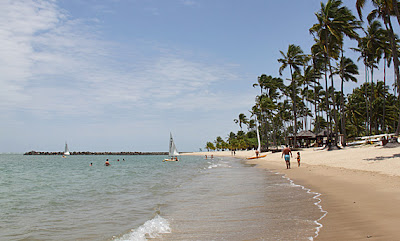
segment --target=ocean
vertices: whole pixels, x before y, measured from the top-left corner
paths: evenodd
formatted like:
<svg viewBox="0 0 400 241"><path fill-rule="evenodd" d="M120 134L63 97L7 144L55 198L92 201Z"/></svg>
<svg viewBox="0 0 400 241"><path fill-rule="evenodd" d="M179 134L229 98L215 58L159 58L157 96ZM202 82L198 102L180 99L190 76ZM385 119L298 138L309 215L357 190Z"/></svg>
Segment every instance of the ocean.
<svg viewBox="0 0 400 241"><path fill-rule="evenodd" d="M279 174L256 168L239 159L226 157L222 158L207 159L203 156L181 156L179 162L161 162L167 156L69 156L65 158L58 156L26 156L19 154L0 154L0 240L133 240L301 240L312 240L317 234L320 227L318 220L324 215L318 204L318 195L293 183ZM104 165L106 159L110 160L111 166Z"/></svg>

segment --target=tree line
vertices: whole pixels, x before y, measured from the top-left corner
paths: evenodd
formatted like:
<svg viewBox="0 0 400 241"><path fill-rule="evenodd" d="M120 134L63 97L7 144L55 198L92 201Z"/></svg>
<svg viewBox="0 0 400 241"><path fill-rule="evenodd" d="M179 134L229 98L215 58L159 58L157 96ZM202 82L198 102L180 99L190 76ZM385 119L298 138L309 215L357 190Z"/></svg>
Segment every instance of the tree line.
<svg viewBox="0 0 400 241"><path fill-rule="evenodd" d="M356 0L357 18L352 12L341 0L330 0L320 3L320 8L316 14L316 22L309 28L309 34L314 38L314 43L307 54L299 45L290 44L286 51L280 51L281 57L276 60L280 63L279 76L264 74L258 77L253 86L261 91L256 97L254 106L250 110L249 118L241 112L235 121L241 129L237 133L231 132L226 140L218 136L215 141L206 143L206 150L243 149L251 149L257 146L256 128L259 128L263 145L266 148L287 143L287 137L292 136L295 144L298 131L310 130L316 133L325 132L328 137L328 144L337 144L339 133L343 135L342 143L344 147L349 139L361 136L388 133L394 133L398 136L400 129L400 107L399 39L393 28L394 20L400 25L400 3L396 0ZM344 85L348 82L364 82L348 94L344 95ZM394 72L394 86L387 86L386 71L391 65ZM355 61L362 61L365 72L365 79L361 80L357 78L359 71ZM373 74L382 65L384 74L383 80L376 81ZM366 2L372 2L373 10L367 14L365 22L363 15ZM357 48L349 48L343 43L346 38L357 43ZM358 60L354 60L345 55L350 51L354 51L359 55ZM289 75L289 85L282 78L283 74ZM242 126L247 125L247 132L243 131Z"/></svg>

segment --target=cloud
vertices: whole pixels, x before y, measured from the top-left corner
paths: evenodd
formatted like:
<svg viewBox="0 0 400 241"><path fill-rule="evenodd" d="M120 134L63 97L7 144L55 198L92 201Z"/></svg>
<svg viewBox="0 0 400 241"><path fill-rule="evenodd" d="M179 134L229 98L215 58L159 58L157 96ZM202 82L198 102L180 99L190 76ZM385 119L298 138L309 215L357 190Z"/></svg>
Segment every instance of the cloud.
<svg viewBox="0 0 400 241"><path fill-rule="evenodd" d="M216 93L213 89L216 85L232 83L239 80L232 67L225 64L217 64L206 58L202 59L185 52L158 46L154 42L138 41L130 46L125 46L102 39L101 27L98 22L86 19L74 19L56 5L56 1L16 1L2 2L0 6L6 14L0 16L0 46L2 54L0 58L1 85L0 108L7 111L21 109L37 116L45 116L50 119L65 116L82 116L95 117L113 110L166 111L172 109L180 109L190 111L224 108L224 98L231 98L233 93Z"/></svg>
<svg viewBox="0 0 400 241"><path fill-rule="evenodd" d="M0 82L2 89L0 96L0 101L3 106L7 103L18 102L25 99L22 92L29 78L32 77L31 69L33 65L34 50L32 44L32 40L38 33L54 27L65 16L60 12L55 15L56 9L54 2L42 1L31 2L23 1L1 1L0 6L2 13L0 16L0 52L2 53L0 57L0 71L2 75Z"/></svg>

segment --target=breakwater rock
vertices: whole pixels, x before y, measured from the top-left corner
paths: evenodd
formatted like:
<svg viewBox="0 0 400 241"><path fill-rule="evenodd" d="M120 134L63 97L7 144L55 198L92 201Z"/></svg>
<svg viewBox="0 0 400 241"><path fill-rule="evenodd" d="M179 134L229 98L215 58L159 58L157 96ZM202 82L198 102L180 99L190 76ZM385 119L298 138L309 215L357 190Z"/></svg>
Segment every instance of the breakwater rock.
<svg viewBox="0 0 400 241"><path fill-rule="evenodd" d="M168 152L92 152L87 151L83 152L71 152L70 155L168 155ZM24 153L24 155L62 155L65 153L61 152L45 152L35 151L32 151Z"/></svg>

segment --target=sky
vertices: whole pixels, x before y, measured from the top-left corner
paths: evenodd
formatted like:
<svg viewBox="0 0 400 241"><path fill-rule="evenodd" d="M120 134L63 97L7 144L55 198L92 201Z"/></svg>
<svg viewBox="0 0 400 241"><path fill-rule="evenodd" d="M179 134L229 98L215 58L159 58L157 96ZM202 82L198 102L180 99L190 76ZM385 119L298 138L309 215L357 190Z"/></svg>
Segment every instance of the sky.
<svg viewBox="0 0 400 241"><path fill-rule="evenodd" d="M66 141L71 151L168 151L169 135L171 131L179 151L197 151L218 136L226 138L230 132L240 130L233 120L241 113L251 116L249 112L259 91L253 85L262 73L279 77L279 66L280 50L286 52L289 44L300 45L307 54L314 41L308 30L316 21L315 13L320 9L320 0L284 0L276 1L254 0L242 1L234 0L0 0L0 148L1 153L36 151L63 151ZM354 1L345 0L344 4L355 12ZM348 90L362 83L364 74L360 73L359 84L348 84ZM356 62L357 56L349 50L349 54ZM286 70L281 77L290 78ZM378 80L381 71L377 71Z"/></svg>

